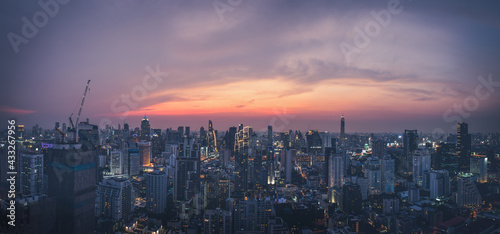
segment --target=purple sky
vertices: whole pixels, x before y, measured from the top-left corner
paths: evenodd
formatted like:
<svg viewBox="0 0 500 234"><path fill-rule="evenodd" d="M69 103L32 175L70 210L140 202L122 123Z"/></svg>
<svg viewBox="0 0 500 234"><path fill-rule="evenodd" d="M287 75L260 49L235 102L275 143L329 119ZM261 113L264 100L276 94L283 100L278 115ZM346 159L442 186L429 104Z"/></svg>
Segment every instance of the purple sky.
<svg viewBox="0 0 500 234"><path fill-rule="evenodd" d="M56 121L65 122L78 105L87 80L92 80L81 119L90 118L91 123L129 124L135 128L146 113L154 129L187 125L196 129L212 120L216 129L223 130L241 123L259 130L271 124L278 130L296 129L303 130L314 129L339 132L341 114L345 114L347 132L400 132L406 129L452 132L457 120L467 121L471 132L500 132L500 84L484 87L478 76L500 83L500 2L487 0L480 4L468 1L348 1L214 1L187 1L72 1L55 9L47 21L39 24L38 32L30 38L23 35L23 16L32 24L34 15L43 17L43 8L35 1L0 1L1 34L5 36L0 42L1 74L0 99L0 121L14 117L29 127L36 123L51 129ZM25 43L12 46L12 34L25 39ZM156 77L144 78L157 71L161 73ZM124 101L127 95L131 96L131 105ZM344 52L349 47L352 52L347 58ZM372 11L380 15L379 22Z"/></svg>

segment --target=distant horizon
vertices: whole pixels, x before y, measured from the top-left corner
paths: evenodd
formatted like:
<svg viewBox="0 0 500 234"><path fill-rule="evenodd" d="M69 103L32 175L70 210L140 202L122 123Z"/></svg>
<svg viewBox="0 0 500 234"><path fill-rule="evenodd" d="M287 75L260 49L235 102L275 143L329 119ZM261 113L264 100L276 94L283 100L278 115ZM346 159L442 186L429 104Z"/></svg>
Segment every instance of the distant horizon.
<svg viewBox="0 0 500 234"><path fill-rule="evenodd" d="M271 123L278 129L321 129L333 132L339 131L341 114L346 115L346 132L397 132L412 128L424 132L453 133L457 122L467 122L471 132L500 132L500 68L497 64L500 60L499 1L485 4L463 1L444 2L426 1L328 1L264 2L246 1L236 4L231 11L218 9L209 1L180 2L160 1L143 3L131 1L107 2L91 0L82 2L74 1L59 6L45 22L38 22L47 9L35 1L3 1L0 8L1 28L0 52L2 85L0 91L0 123L14 116L25 123L36 124L49 128L56 122L66 122L72 112L76 117L87 81L91 80L81 119L90 118L94 124L128 122L135 126L145 114L151 118L153 126L160 128L182 125L205 126L210 118L218 130L242 123L260 129Z"/></svg>

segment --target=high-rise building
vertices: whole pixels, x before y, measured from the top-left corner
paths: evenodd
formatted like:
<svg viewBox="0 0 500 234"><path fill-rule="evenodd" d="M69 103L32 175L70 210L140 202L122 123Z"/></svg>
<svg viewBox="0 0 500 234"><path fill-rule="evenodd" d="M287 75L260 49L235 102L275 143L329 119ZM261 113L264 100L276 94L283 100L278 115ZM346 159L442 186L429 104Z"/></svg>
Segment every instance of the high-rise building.
<svg viewBox="0 0 500 234"><path fill-rule="evenodd" d="M386 214L398 214L399 212L399 198L395 197L396 198L387 198L383 199L383 213Z"/></svg>
<svg viewBox="0 0 500 234"><path fill-rule="evenodd" d="M293 159L296 152L295 150L288 150L286 151L285 168L285 180L287 184L292 184L292 170L294 170L294 166Z"/></svg>
<svg viewBox="0 0 500 234"><path fill-rule="evenodd" d="M382 181L381 175L380 160L375 157L371 157L367 159L365 166L365 177L367 178L368 182L368 191L369 195L376 195L381 193L381 179Z"/></svg>
<svg viewBox="0 0 500 234"><path fill-rule="evenodd" d="M421 187L424 183L424 175L426 171L430 171L431 167L431 157L427 149L418 149L414 152L413 161L413 182L417 185Z"/></svg>
<svg viewBox="0 0 500 234"><path fill-rule="evenodd" d="M307 152L311 154L318 154L322 152L322 141L318 131L312 130L306 134L307 150Z"/></svg>
<svg viewBox="0 0 500 234"><path fill-rule="evenodd" d="M130 176L134 176L139 175L141 170L142 164L138 147L136 143L130 143L128 151L128 160L127 158L128 166L128 173Z"/></svg>
<svg viewBox="0 0 500 234"><path fill-rule="evenodd" d="M123 155L121 151L117 150L114 150L110 152L111 158L111 173L115 175L122 174L123 172L122 165L123 167Z"/></svg>
<svg viewBox="0 0 500 234"><path fill-rule="evenodd" d="M161 133L161 129L154 129L154 132L151 139L151 155L152 159L155 159L161 157L162 152L166 151L165 150L165 140L162 134Z"/></svg>
<svg viewBox="0 0 500 234"><path fill-rule="evenodd" d="M87 121L85 122L78 123L78 143L82 144L82 150L88 151L89 150L94 151L98 149L99 143L99 133L98 126L96 125L90 124L87 118Z"/></svg>
<svg viewBox="0 0 500 234"><path fill-rule="evenodd" d="M268 145L272 145L273 143L273 129L272 125L268 125L267 134L267 143Z"/></svg>
<svg viewBox="0 0 500 234"><path fill-rule="evenodd" d="M330 160L329 165L330 166L329 171L329 187L332 188L336 187L340 188L343 186L344 182L344 169L345 171L344 164L344 159L343 154L334 154L328 159Z"/></svg>
<svg viewBox="0 0 500 234"><path fill-rule="evenodd" d="M23 196L41 196L45 195L46 191L46 178L44 178L44 154L39 154L21 153L19 161L20 165L20 191Z"/></svg>
<svg viewBox="0 0 500 234"><path fill-rule="evenodd" d="M458 158L456 155L456 144L454 143L444 143L444 142L437 145L436 148L432 167L433 169L442 170L446 170L453 174L456 174L458 166Z"/></svg>
<svg viewBox="0 0 500 234"><path fill-rule="evenodd" d="M248 188L248 161L251 156L252 151L250 147L250 143L253 130L251 127L246 126L236 134L235 145L235 167L234 171L235 181L235 188L234 190L236 198L240 198L244 197L244 195Z"/></svg>
<svg viewBox="0 0 500 234"><path fill-rule="evenodd" d="M342 139L346 138L345 137L345 119L343 114L341 117L340 137Z"/></svg>
<svg viewBox="0 0 500 234"><path fill-rule="evenodd" d="M217 209L206 210L203 216L203 233L205 234L232 233L232 212L228 211L221 210L220 208L215 208Z"/></svg>
<svg viewBox="0 0 500 234"><path fill-rule="evenodd" d="M482 198L476 186L474 181L472 179L472 174L468 173L459 176L457 180L457 191L456 198L457 206L460 207L477 207L481 205Z"/></svg>
<svg viewBox="0 0 500 234"><path fill-rule="evenodd" d="M445 197L449 195L450 193L450 179L448 171L444 170L438 170L434 171L434 170L430 172L430 198L433 199L440 199Z"/></svg>
<svg viewBox="0 0 500 234"><path fill-rule="evenodd" d="M57 202L56 213L56 225L57 233L93 233L95 229L95 203L96 165L97 152L93 151L83 151L81 144L54 144L52 149L48 151L49 172L48 183L48 196L56 197Z"/></svg>
<svg viewBox="0 0 500 234"><path fill-rule="evenodd" d="M234 208L234 233L243 231L250 232L256 232L267 233L267 226L269 218L274 215L274 208L273 204L269 198L258 200L254 198L250 198L246 200L239 200L236 204Z"/></svg>
<svg viewBox="0 0 500 234"><path fill-rule="evenodd" d="M403 138L403 159L405 168L405 172L408 173L412 172L413 166L413 155L415 151L418 147L418 134L417 130L405 130Z"/></svg>
<svg viewBox="0 0 500 234"><path fill-rule="evenodd" d="M200 156L198 146L193 138L184 138L183 142L179 144L178 153L175 165L176 165L174 181L174 200L179 201L183 201L188 200L196 193L200 192Z"/></svg>
<svg viewBox="0 0 500 234"><path fill-rule="evenodd" d="M151 162L151 142L147 141L141 141L138 143L140 162L142 167L143 166L150 166Z"/></svg>
<svg viewBox="0 0 500 234"><path fill-rule="evenodd" d="M211 152L218 152L217 139L217 135L215 129L213 128L213 124L211 120L209 120L208 131L208 151Z"/></svg>
<svg viewBox="0 0 500 234"><path fill-rule="evenodd" d="M470 157L470 173L471 173L477 176L477 182L482 183L486 183L487 181L487 164L488 160L486 156L481 155L476 155L472 157Z"/></svg>
<svg viewBox="0 0 500 234"><path fill-rule="evenodd" d="M167 180L167 176L164 171L156 170L151 173L146 173L146 210L150 213L154 213L156 214L165 212L167 205L167 189L168 185Z"/></svg>
<svg viewBox="0 0 500 234"><path fill-rule="evenodd" d="M132 213L134 204L134 193L132 185L130 181L126 179L122 178L109 178L111 179L106 179L97 186L96 209L96 217L100 218L101 217L110 218L115 222L128 217Z"/></svg>
<svg viewBox="0 0 500 234"><path fill-rule="evenodd" d="M344 213L349 214L356 214L360 212L361 212L362 204L362 199L359 185L350 183L347 183L343 185L342 190L342 198L341 209Z"/></svg>
<svg viewBox="0 0 500 234"><path fill-rule="evenodd" d="M372 144L372 157L384 158L386 154L387 149L386 144L386 142L382 140L375 140Z"/></svg>
<svg viewBox="0 0 500 234"><path fill-rule="evenodd" d="M394 170L395 166L395 160L390 158L387 154L381 161L381 173L382 193L394 193L395 174Z"/></svg>
<svg viewBox="0 0 500 234"><path fill-rule="evenodd" d="M459 170L464 171L468 170L469 168L471 152L471 136L468 132L468 124L463 122L459 122L457 128L457 144L458 162Z"/></svg>
<svg viewBox="0 0 500 234"><path fill-rule="evenodd" d="M227 149L231 151L232 152L234 152L235 146L235 139L237 131L237 128L235 127L230 127L228 131L227 144L226 142Z"/></svg>
<svg viewBox="0 0 500 234"><path fill-rule="evenodd" d="M150 122L146 115L145 115L143 119L141 121L141 132L140 139L145 141L149 141L150 139L150 135L151 129Z"/></svg>

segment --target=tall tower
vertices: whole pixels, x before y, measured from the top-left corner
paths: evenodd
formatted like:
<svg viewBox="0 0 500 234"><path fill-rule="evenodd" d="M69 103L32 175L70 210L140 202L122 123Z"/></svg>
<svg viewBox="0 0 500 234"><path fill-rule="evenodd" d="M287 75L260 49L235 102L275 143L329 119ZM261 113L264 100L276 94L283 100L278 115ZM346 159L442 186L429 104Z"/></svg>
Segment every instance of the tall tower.
<svg viewBox="0 0 500 234"><path fill-rule="evenodd" d="M405 161L405 165L406 171L404 171L408 173L412 171L413 167L413 156L415 151L418 147L418 134L417 130L405 130L403 138L403 160Z"/></svg>
<svg viewBox="0 0 500 234"><path fill-rule="evenodd" d="M234 172L235 176L235 189L236 197L243 197L248 188L248 160L251 155L250 143L250 139L253 131L252 128L247 126L245 127L236 134L235 151L235 168Z"/></svg>
<svg viewBox="0 0 500 234"><path fill-rule="evenodd" d="M217 142L217 138L216 133L213 127L213 124L211 120L209 120L208 131L209 138L208 136L209 150L211 152L218 152Z"/></svg>
<svg viewBox="0 0 500 234"><path fill-rule="evenodd" d="M150 122L146 115L145 115L141 122L141 139L144 140L149 140L150 136L151 127L150 126Z"/></svg>
<svg viewBox="0 0 500 234"><path fill-rule="evenodd" d="M459 122L457 128L457 146L458 160L458 164L459 170L464 170L464 171L468 170L470 166L471 144L471 136L468 132L468 124L463 122Z"/></svg>
<svg viewBox="0 0 500 234"><path fill-rule="evenodd" d="M165 212L167 205L167 185L168 187L167 178L165 172L159 170L155 170L154 172L146 174L146 198L147 196L146 204L146 208L149 213L156 213L156 214Z"/></svg>
<svg viewBox="0 0 500 234"><path fill-rule="evenodd" d="M273 143L273 129L272 125L268 125L267 134L268 145L272 145Z"/></svg>
<svg viewBox="0 0 500 234"><path fill-rule="evenodd" d="M52 149L48 150L48 160L49 164L48 171L48 197L55 197L57 201L56 210L56 233L93 233L95 229L95 201L96 197L95 188L97 178L96 167L97 152L93 151L84 151L81 144L54 144Z"/></svg>
<svg viewBox="0 0 500 234"><path fill-rule="evenodd" d="M341 117L341 127L340 138L344 139L345 137L345 119L343 114Z"/></svg>

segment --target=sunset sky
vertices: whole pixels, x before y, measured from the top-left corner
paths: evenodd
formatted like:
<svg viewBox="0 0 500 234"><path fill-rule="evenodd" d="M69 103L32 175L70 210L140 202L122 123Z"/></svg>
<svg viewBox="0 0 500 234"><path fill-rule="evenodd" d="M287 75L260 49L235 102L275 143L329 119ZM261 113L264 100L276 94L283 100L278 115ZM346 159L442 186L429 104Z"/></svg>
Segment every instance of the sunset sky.
<svg viewBox="0 0 500 234"><path fill-rule="evenodd" d="M111 123L114 127L125 122L136 128L145 114L149 117L153 128L164 128L186 125L195 130L212 120L216 129L224 131L241 123L261 130L271 123L278 131L291 129L339 132L341 114L346 115L346 132L401 132L408 128L430 133L438 129L451 133L458 119L468 122L471 132L500 132L500 1L486 1L479 3L468 1L310 1L103 1L72 1L55 9L35 35L13 48L9 33L23 37L24 17L29 21L44 9L35 1L1 1L0 6L0 27L3 38L0 42L1 74L0 99L0 121L14 117L29 127L36 123L51 129L56 121L67 122L70 114L77 111L87 80L92 80L81 119L89 118L92 124ZM361 45L361 34L369 39L346 59L342 45ZM465 103L470 106L461 115L453 109ZM485 88L479 76L497 83ZM390 15L390 19L382 17L384 26L373 13ZM151 72L161 72L156 78L150 76ZM131 102L125 102L124 96L129 96Z"/></svg>

